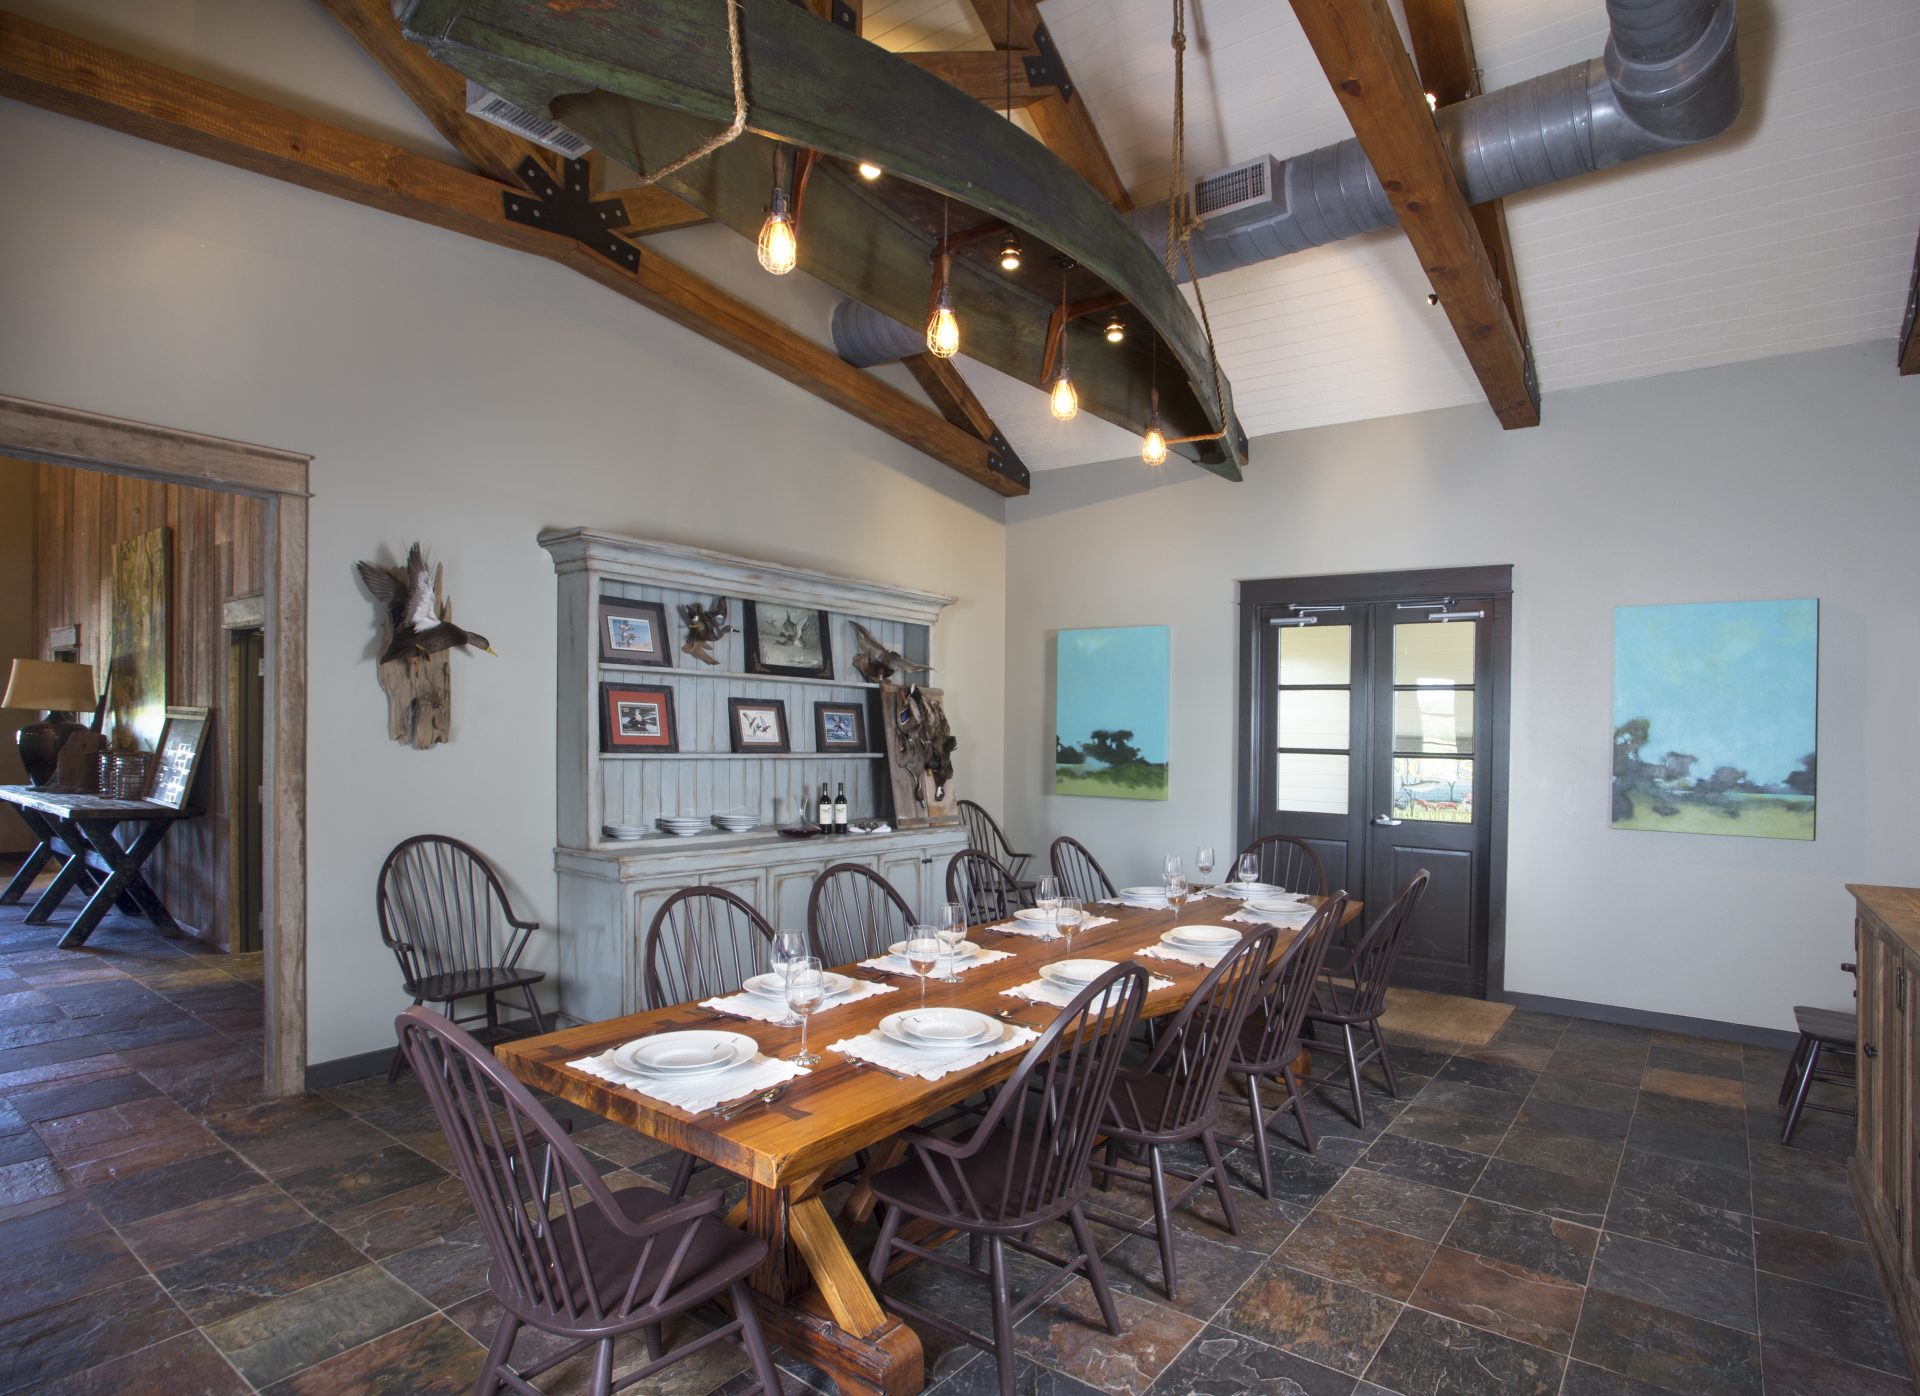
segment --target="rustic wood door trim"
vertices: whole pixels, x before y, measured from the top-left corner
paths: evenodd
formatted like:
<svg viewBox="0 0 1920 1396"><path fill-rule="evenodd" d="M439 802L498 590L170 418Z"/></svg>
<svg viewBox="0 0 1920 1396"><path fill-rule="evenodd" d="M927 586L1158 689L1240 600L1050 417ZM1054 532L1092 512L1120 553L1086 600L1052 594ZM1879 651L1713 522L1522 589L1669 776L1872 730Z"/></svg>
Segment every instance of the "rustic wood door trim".
<svg viewBox="0 0 1920 1396"><path fill-rule="evenodd" d="M0 455L251 496L264 501L267 635L265 782L271 795L263 825L263 910L268 929L265 950L265 1085L273 1095L304 1092L307 1051L306 952L306 765L309 456L0 394Z"/></svg>

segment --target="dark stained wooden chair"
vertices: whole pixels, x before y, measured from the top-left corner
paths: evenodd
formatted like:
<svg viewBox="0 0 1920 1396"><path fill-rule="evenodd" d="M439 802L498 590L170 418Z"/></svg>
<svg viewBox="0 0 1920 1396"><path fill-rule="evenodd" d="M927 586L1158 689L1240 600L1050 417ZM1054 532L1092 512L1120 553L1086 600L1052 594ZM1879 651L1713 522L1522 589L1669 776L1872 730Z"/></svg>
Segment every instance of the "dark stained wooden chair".
<svg viewBox="0 0 1920 1396"><path fill-rule="evenodd" d="M950 859L945 877L946 899L964 905L969 925L1004 921L1026 902L1026 890L1009 869L988 854L970 849L957 853Z"/></svg>
<svg viewBox="0 0 1920 1396"><path fill-rule="evenodd" d="M1349 904L1343 890L1328 898L1275 961L1263 980L1260 999L1246 1020L1228 1074L1241 1076L1255 1132L1262 1196L1272 1199L1272 1169L1267 1132L1270 1121L1262 1108L1260 1084L1270 1079L1284 1086L1307 1152L1317 1152L1317 1143L1304 1109L1304 1093L1292 1065L1300 1050L1300 1035L1327 951Z"/></svg>
<svg viewBox="0 0 1920 1396"><path fill-rule="evenodd" d="M1092 1215L1105 1224L1138 1235L1155 1237L1159 1247L1167 1296L1174 1298L1177 1282L1173 1211L1204 1185L1215 1188L1230 1234L1238 1235L1237 1212L1213 1127L1220 1108L1220 1092L1248 1015L1257 1002L1278 934L1272 926L1253 927L1208 973L1187 1003L1165 1024L1143 1064L1118 1072L1106 1114L1106 1160L1092 1165L1104 1188L1115 1175L1148 1183L1154 1204L1152 1225L1143 1225L1131 1216L1102 1209ZM1196 1173L1183 1172L1164 1161L1165 1151L1198 1138L1208 1165ZM1120 1152L1137 1148L1146 1151L1145 1171L1119 1162ZM1177 1197L1169 1194L1169 1175L1187 1183Z"/></svg>
<svg viewBox="0 0 1920 1396"><path fill-rule="evenodd" d="M1378 1059L1390 1094L1398 1100L1397 1079L1379 1024L1389 981L1431 874L1424 868L1415 872L1336 967L1334 957L1342 952L1330 947L1327 968L1321 975L1306 1021L1311 1027L1338 1031L1338 1041L1304 1034L1301 1045L1314 1052L1342 1052L1358 1127L1366 1125L1361 1070L1369 1062ZM1314 1074L1300 1077L1300 1084L1316 1091L1341 1084ZM1364 1029L1372 1040L1363 1049L1356 1045L1355 1029Z"/></svg>
<svg viewBox="0 0 1920 1396"><path fill-rule="evenodd" d="M1113 967L1079 993L1031 1045L1011 1076L997 1089L979 1122L959 1138L916 1127L904 1133L908 1157L872 1177L872 1191L886 1209L868 1270L885 1306L905 1317L993 1352L1002 1396L1016 1392L1013 1328L1023 1314L1053 1290L1061 1274L1085 1273L1110 1335L1120 1335L1119 1320L1083 1207L1091 1182L1090 1161L1119 1065L1146 994L1148 973L1136 964ZM901 1252L987 1282L990 1300L992 1339L962 1328L949 1311L939 1314L887 1295L882 1288L890 1263ZM903 1222L913 1219L969 1234L972 1243L967 1263L902 1237ZM1006 1249L1010 1246L1056 1268L1033 1292L1016 1301L1009 1286ZM1069 1225L1077 1254L1060 1257L1031 1244L1034 1230L1063 1217Z"/></svg>
<svg viewBox="0 0 1920 1396"><path fill-rule="evenodd" d="M1259 862L1259 880L1291 892L1316 896L1325 895L1328 889L1324 863L1319 854L1303 840L1286 835L1268 835L1254 840L1242 849L1227 875L1236 876L1239 860L1252 853Z"/></svg>
<svg viewBox="0 0 1920 1396"><path fill-rule="evenodd" d="M998 862L1010 872L1023 895L1030 894L1032 885L1025 872L1032 855L1014 850L995 819L984 807L973 801L962 799L957 802L970 850L982 853Z"/></svg>
<svg viewBox="0 0 1920 1396"><path fill-rule="evenodd" d="M1078 899L1084 904L1115 898L1116 890L1111 880L1089 850L1077 840L1069 836L1061 836L1051 845L1049 857L1051 867L1064 895Z"/></svg>
<svg viewBox="0 0 1920 1396"><path fill-rule="evenodd" d="M500 1023L498 995L517 990L537 1034L547 1029L532 987L544 980L543 971L519 969L518 962L537 922L518 918L496 873L481 854L459 839L431 834L407 838L392 850L381 867L376 886L376 907L381 938L399 962L404 986L415 1005L437 1004L457 1023L484 1021L483 1039L494 1042L510 1034ZM460 1017L454 1007L462 1000L484 997L484 1011ZM397 1047L389 1066L388 1080L395 1081L406 1060Z"/></svg>
<svg viewBox="0 0 1920 1396"><path fill-rule="evenodd" d="M814 880L808 904L808 929L811 951L825 966L847 964L885 954L890 945L905 938L917 918L897 889L883 876L862 864L842 863L828 867Z"/></svg>
<svg viewBox="0 0 1920 1396"><path fill-rule="evenodd" d="M1848 1116L1856 1112L1843 1106L1813 1102L1809 1097L1814 1083L1825 1083L1857 1091L1857 1015L1852 1012L1799 1005L1794 1008L1799 1036L1780 1091L1780 1104L1787 1109L1782 1131L1782 1144L1790 1145L1804 1111L1809 1109ZM1822 1070L1823 1060L1830 1060L1832 1069Z"/></svg>
<svg viewBox="0 0 1920 1396"><path fill-rule="evenodd" d="M488 1285L502 1311L476 1386L478 1396L535 1391L529 1381L591 1348L590 1396L611 1396L616 1338L638 1331L646 1342L649 1362L621 1379L621 1387L641 1381L718 1342L736 1337L747 1351L760 1396L780 1396L782 1388L757 1318L747 1276L766 1258L766 1242L724 1225L721 1192L678 1201L647 1187L611 1191L554 1118L469 1035L438 1014L416 1006L395 1020L400 1047L416 1070L453 1156L454 1169L482 1226L490 1254ZM668 1351L662 1349L664 1323L695 1306L724 1297L732 1304L731 1320ZM541 1342L533 1364L516 1370L510 1360L523 1327L564 1341L557 1353Z"/></svg>

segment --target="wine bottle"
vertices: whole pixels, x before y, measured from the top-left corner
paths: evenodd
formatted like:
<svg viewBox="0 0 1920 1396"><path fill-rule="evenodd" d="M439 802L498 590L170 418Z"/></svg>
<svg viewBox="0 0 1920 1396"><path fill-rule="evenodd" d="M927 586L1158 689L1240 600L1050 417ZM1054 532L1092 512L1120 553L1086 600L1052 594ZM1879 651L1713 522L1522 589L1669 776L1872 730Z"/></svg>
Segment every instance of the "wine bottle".
<svg viewBox="0 0 1920 1396"><path fill-rule="evenodd" d="M835 833L845 836L849 831L848 805L843 782L840 782L833 807Z"/></svg>
<svg viewBox="0 0 1920 1396"><path fill-rule="evenodd" d="M833 830L833 808L827 782L823 781L821 787L817 805L817 816L816 823L822 834L831 834Z"/></svg>

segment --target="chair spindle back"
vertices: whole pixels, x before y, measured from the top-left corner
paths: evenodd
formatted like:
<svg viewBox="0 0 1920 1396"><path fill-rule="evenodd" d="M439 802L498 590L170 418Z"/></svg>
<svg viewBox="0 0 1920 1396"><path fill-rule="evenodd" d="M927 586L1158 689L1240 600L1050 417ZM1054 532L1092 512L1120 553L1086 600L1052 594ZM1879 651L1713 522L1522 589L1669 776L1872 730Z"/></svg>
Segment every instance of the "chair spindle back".
<svg viewBox="0 0 1920 1396"><path fill-rule="evenodd" d="M892 943L906 938L917 917L897 890L884 876L860 864L842 863L826 868L814 881L809 899L808 928L811 951L825 965L838 965L882 955Z"/></svg>
<svg viewBox="0 0 1920 1396"><path fill-rule="evenodd" d="M645 955L644 984L647 1008L654 1009L736 991L744 979L767 967L774 930L747 901L720 887L698 886L676 891L659 907L650 926Z"/></svg>
<svg viewBox="0 0 1920 1396"><path fill-rule="evenodd" d="M1116 888L1089 849L1071 836L1061 836L1052 843L1049 856L1050 865L1064 895L1074 897L1086 905L1096 901L1115 899Z"/></svg>
<svg viewBox="0 0 1920 1396"><path fill-rule="evenodd" d="M396 954L409 992L424 978L515 964L535 923L517 921L498 877L482 855L464 842L447 836L427 834L408 838L395 847L383 863L377 882L376 904L382 940Z"/></svg>
<svg viewBox="0 0 1920 1396"><path fill-rule="evenodd" d="M1261 988L1258 1041L1242 1041L1237 1064L1275 1072L1297 1054L1297 1044L1328 950L1336 937L1350 900L1344 889L1326 899L1268 971Z"/></svg>
<svg viewBox="0 0 1920 1396"><path fill-rule="evenodd" d="M1402 885L1386 908L1353 949L1349 969L1353 987L1348 1012L1363 1016L1376 1016L1384 1011L1388 984L1430 879L1429 870L1418 870Z"/></svg>
<svg viewBox="0 0 1920 1396"><path fill-rule="evenodd" d="M1328 890L1325 866L1319 854L1303 840L1287 835L1268 835L1254 840L1244 848L1239 856L1254 855L1259 863L1258 879L1291 892L1314 896L1325 895Z"/></svg>
<svg viewBox="0 0 1920 1396"><path fill-rule="evenodd" d="M954 854L949 863L945 879L947 899L964 905L969 925L1005 921L1022 903L1018 883L1011 871L989 854L970 849Z"/></svg>

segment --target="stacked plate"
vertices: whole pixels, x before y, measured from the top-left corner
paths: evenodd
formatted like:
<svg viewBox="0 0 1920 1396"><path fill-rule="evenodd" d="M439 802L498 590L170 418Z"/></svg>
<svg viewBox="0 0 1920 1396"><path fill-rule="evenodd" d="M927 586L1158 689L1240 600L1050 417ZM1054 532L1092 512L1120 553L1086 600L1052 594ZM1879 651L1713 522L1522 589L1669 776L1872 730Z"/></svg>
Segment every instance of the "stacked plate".
<svg viewBox="0 0 1920 1396"><path fill-rule="evenodd" d="M1038 907L1030 907L1017 909L1014 914L1016 920L1025 923L1044 925L1052 925L1056 919L1055 913Z"/></svg>
<svg viewBox="0 0 1920 1396"><path fill-rule="evenodd" d="M1120 888L1118 895L1119 899L1128 906L1149 909L1165 909L1167 904L1163 887L1155 885Z"/></svg>
<svg viewBox="0 0 1920 1396"><path fill-rule="evenodd" d="M743 833L751 830L757 825L757 818L747 813L714 813L711 818L713 825L727 832Z"/></svg>
<svg viewBox="0 0 1920 1396"><path fill-rule="evenodd" d="M1041 979L1075 994L1115 967L1116 962L1100 959L1069 959L1042 965L1040 972Z"/></svg>
<svg viewBox="0 0 1920 1396"><path fill-rule="evenodd" d="M1247 898L1245 908L1253 913L1273 916L1283 916L1294 915L1312 909L1304 897L1298 894L1282 892L1275 894Z"/></svg>
<svg viewBox="0 0 1920 1396"><path fill-rule="evenodd" d="M661 832L676 836L692 836L706 831L709 826L707 820L692 816L662 815L655 822Z"/></svg>
<svg viewBox="0 0 1920 1396"><path fill-rule="evenodd" d="M749 994L781 1002L785 1002L786 986L786 977L778 971L753 975L743 982L742 989ZM823 979L828 999L845 992L853 986L854 981L848 977L837 973L825 972Z"/></svg>
<svg viewBox="0 0 1920 1396"><path fill-rule="evenodd" d="M1247 882L1235 880L1224 882L1221 887L1233 896L1241 898L1264 897L1283 894L1285 890L1275 885L1262 882Z"/></svg>
<svg viewBox="0 0 1920 1396"><path fill-rule="evenodd" d="M956 962L970 959L982 953L981 947L973 942L967 941L961 943L954 956ZM889 945L890 953L905 960L908 942L904 940ZM947 957L944 946L940 958L944 964Z"/></svg>
<svg viewBox="0 0 1920 1396"><path fill-rule="evenodd" d="M646 826L609 823L603 826L602 832L609 838L619 841L637 840L645 837L650 832Z"/></svg>
<svg viewBox="0 0 1920 1396"><path fill-rule="evenodd" d="M1001 1022L984 1014L960 1008L925 1008L890 1014L879 1023L880 1032L893 1042L918 1050L954 1052L984 1046L999 1040L1006 1028Z"/></svg>
<svg viewBox="0 0 1920 1396"><path fill-rule="evenodd" d="M658 1080L670 1080L711 1074L751 1060L759 1050L755 1041L743 1034L723 1031L693 1030L658 1034L623 1045L614 1052L615 1064L634 1074Z"/></svg>
<svg viewBox="0 0 1920 1396"><path fill-rule="evenodd" d="M1203 924L1175 926L1162 936L1162 943L1187 953L1211 956L1222 954L1240 941L1242 933L1227 926Z"/></svg>

